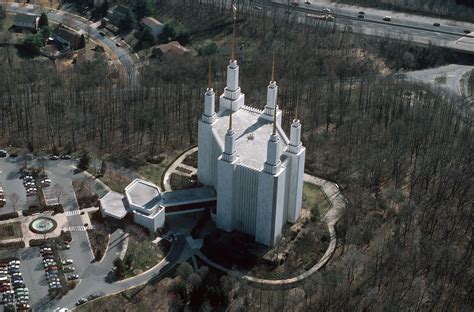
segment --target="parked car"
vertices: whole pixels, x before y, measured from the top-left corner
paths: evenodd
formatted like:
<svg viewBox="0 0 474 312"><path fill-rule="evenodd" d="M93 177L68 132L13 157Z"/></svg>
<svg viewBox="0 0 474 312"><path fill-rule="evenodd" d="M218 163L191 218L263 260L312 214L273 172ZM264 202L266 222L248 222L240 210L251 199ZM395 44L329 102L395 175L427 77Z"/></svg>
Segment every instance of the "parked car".
<svg viewBox="0 0 474 312"><path fill-rule="evenodd" d="M359 11L358 13L359 15L363 15L366 13L363 11Z"/></svg>
<svg viewBox="0 0 474 312"><path fill-rule="evenodd" d="M440 27L440 23L435 22L434 24L433 22L433 26L438 27Z"/></svg>
<svg viewBox="0 0 474 312"><path fill-rule="evenodd" d="M73 273L68 276L68 280L75 280L79 279L79 275L75 273Z"/></svg>
<svg viewBox="0 0 474 312"><path fill-rule="evenodd" d="M79 306L80 305L88 302L88 299L84 298L80 298L76 303L76 306Z"/></svg>
<svg viewBox="0 0 474 312"><path fill-rule="evenodd" d="M464 33L469 34L471 31L467 29L466 30L465 28Z"/></svg>
<svg viewBox="0 0 474 312"><path fill-rule="evenodd" d="M331 12L330 9L326 8L325 8L321 11L325 13L330 13Z"/></svg>
<svg viewBox="0 0 474 312"><path fill-rule="evenodd" d="M364 19L365 17L365 15L360 15L359 13L358 18Z"/></svg>
<svg viewBox="0 0 474 312"><path fill-rule="evenodd" d="M3 158L7 156L7 151L3 150L0 150L0 157Z"/></svg>
<svg viewBox="0 0 474 312"><path fill-rule="evenodd" d="M70 157L72 156L64 154L59 157L64 160L68 160L72 158Z"/></svg>
<svg viewBox="0 0 474 312"><path fill-rule="evenodd" d="M58 160L59 158L59 156L57 155L51 155L50 158L50 160Z"/></svg>
<svg viewBox="0 0 474 312"><path fill-rule="evenodd" d="M71 259L67 259L62 262L64 266L65 265L68 265L73 264L73 260Z"/></svg>
<svg viewBox="0 0 474 312"><path fill-rule="evenodd" d="M384 16L383 19L385 21L391 21L391 17L389 16Z"/></svg>
<svg viewBox="0 0 474 312"><path fill-rule="evenodd" d="M71 266L67 267L64 267L63 270L65 273L74 272L75 270L75 268Z"/></svg>
<svg viewBox="0 0 474 312"><path fill-rule="evenodd" d="M88 298L86 299L91 300L101 297L101 294L97 292L93 293L91 293L88 297Z"/></svg>

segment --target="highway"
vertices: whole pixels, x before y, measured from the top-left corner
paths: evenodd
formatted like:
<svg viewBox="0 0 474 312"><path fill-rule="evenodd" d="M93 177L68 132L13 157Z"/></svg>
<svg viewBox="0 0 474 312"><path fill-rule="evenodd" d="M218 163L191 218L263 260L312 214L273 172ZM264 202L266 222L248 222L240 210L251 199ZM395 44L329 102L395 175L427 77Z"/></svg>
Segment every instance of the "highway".
<svg viewBox="0 0 474 312"><path fill-rule="evenodd" d="M375 36L406 40L422 44L431 44L437 46L445 47L460 52L474 54L474 24L419 16L381 10L344 5L333 3L323 3L313 0L310 4L306 4L301 0L299 6L288 6L288 0L261 0L255 2L255 9L266 6L284 10L291 15L297 17L299 21L303 22L308 20L307 14L329 14L322 9L329 9L331 15L335 16L334 23L342 28L348 26L355 32ZM383 21L384 16L390 16L392 21ZM472 32L466 35L465 29ZM439 26L434 26L434 23L439 23ZM361 19L359 16L365 16ZM362 12L365 14L358 14Z"/></svg>

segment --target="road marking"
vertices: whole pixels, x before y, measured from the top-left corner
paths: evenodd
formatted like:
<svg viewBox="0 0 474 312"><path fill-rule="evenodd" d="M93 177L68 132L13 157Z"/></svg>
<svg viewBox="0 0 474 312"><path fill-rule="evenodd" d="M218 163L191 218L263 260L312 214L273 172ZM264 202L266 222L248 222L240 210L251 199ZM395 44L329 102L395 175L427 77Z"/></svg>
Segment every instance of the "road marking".
<svg viewBox="0 0 474 312"><path fill-rule="evenodd" d="M80 232L82 231L91 230L95 228L91 225L90 225L86 227L84 226L74 226L66 227L65 229L66 231L75 232Z"/></svg>
<svg viewBox="0 0 474 312"><path fill-rule="evenodd" d="M74 210L70 211L66 211L65 214L67 216L72 216L81 214L81 211L79 210Z"/></svg>

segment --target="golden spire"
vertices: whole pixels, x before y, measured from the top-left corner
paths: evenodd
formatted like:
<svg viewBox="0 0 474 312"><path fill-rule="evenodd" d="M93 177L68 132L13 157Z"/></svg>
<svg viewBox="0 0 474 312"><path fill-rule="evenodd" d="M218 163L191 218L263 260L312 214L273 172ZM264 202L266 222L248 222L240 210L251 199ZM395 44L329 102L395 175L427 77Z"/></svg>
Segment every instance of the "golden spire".
<svg viewBox="0 0 474 312"><path fill-rule="evenodd" d="M273 54L272 68L271 81L272 82L276 81L275 80L275 54Z"/></svg>
<svg viewBox="0 0 474 312"><path fill-rule="evenodd" d="M297 121L298 119L298 102L296 103L295 112L295 116L294 120Z"/></svg>
<svg viewBox="0 0 474 312"><path fill-rule="evenodd" d="M237 8L235 4L232 4L233 16L233 27L232 46L232 53L231 60L234 61L236 60L236 18Z"/></svg>
<svg viewBox="0 0 474 312"><path fill-rule="evenodd" d="M208 80L208 89L211 89L212 88L211 73L212 69L211 65L212 67L211 63L211 59L209 56L209 65Z"/></svg>

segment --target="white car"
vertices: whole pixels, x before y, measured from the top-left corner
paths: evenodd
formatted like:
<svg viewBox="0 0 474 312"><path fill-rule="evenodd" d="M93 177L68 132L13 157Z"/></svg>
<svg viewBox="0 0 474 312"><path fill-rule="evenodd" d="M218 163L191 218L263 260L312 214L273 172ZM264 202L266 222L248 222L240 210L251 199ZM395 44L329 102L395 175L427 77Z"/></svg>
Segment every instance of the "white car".
<svg viewBox="0 0 474 312"><path fill-rule="evenodd" d="M68 265L73 264L73 260L72 259L68 259L63 261L63 265Z"/></svg>
<svg viewBox="0 0 474 312"><path fill-rule="evenodd" d="M331 12L330 9L326 8L325 8L321 11L325 13L330 13Z"/></svg>

